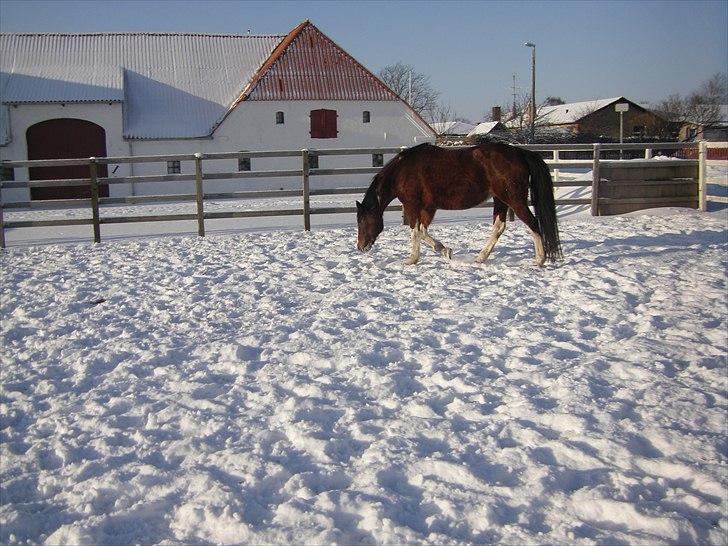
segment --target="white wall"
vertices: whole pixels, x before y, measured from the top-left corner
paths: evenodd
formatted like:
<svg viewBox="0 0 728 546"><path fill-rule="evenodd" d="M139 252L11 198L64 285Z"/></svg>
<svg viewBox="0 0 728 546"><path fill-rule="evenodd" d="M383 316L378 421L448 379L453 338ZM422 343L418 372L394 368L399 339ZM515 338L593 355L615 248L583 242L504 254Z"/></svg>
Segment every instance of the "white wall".
<svg viewBox="0 0 728 546"><path fill-rule="evenodd" d="M63 117L83 119L101 125L106 131L107 156L132 156L271 150L286 150L348 148L409 147L422 142L434 142L434 137L403 103L391 101L252 101L240 103L208 138L177 140L124 140L122 132L122 108L120 104L21 105L11 108L12 143L0 149L0 158L21 160L28 158L24 132L32 125L44 120ZM206 182L205 189L212 192L287 188L299 188L302 180L295 178L264 178ZM194 193L194 182L183 182L110 185L110 196ZM337 110L338 138L314 139L310 137L310 111L323 108ZM109 165L109 176L167 174L166 162L147 163ZM311 178L311 188L322 187L364 186L368 184L371 175L315 176ZM319 168L352 167L372 167L372 155L355 156L322 156L319 160ZM252 158L252 170L300 169L301 161L297 158ZM205 172L233 172L237 170L237 160L203 162ZM28 190L3 190L3 201L25 201L29 199ZM182 173L194 173L194 164L190 161L181 163ZM27 180L27 169L16 169L16 180ZM285 124L276 124L276 111L284 112ZM363 123L362 114L366 110L371 113L370 123ZM385 162L393 156L386 155Z"/></svg>
<svg viewBox="0 0 728 546"><path fill-rule="evenodd" d="M11 106L9 110L11 134L11 141L5 146L0 147L0 160L26 160L28 156L26 137L27 129L37 123L51 119L64 118L80 119L94 123L104 128L106 136L106 144L107 156L125 156L129 154L129 144L123 139L122 126L122 106L118 103L92 103L90 104L32 104ZM2 189L2 198L4 202L29 200L29 189ZM110 186L110 196L128 195L130 189L127 184ZM15 168L15 181L28 181L28 168ZM122 165L113 176L126 176L128 172L128 165ZM111 173L111 165L108 172Z"/></svg>

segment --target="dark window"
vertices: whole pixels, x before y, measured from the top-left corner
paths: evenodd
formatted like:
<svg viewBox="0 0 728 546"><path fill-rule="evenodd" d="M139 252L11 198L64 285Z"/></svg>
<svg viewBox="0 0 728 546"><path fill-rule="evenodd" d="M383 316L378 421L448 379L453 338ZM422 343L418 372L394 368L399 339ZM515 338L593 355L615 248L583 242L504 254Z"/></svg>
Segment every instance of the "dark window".
<svg viewBox="0 0 728 546"><path fill-rule="evenodd" d="M383 154L376 153L372 155L372 166L375 167L382 167L383 165Z"/></svg>
<svg viewBox="0 0 728 546"><path fill-rule="evenodd" d="M276 112L276 124L284 124L284 112L280 111Z"/></svg>
<svg viewBox="0 0 728 546"><path fill-rule="evenodd" d="M246 171L251 171L251 158L248 157L238 158L238 170L239 172Z"/></svg>
<svg viewBox="0 0 728 546"><path fill-rule="evenodd" d="M0 175L0 179L3 181L13 181L15 180L14 169L12 168L6 167L2 167Z"/></svg>
<svg viewBox="0 0 728 546"><path fill-rule="evenodd" d="M309 157L309 168L312 169L318 169L319 167L319 158L317 155L309 154L308 159Z"/></svg>
<svg viewBox="0 0 728 546"><path fill-rule="evenodd" d="M362 115L363 121L363 123L370 123L371 116L370 115L370 111L363 111L363 117Z"/></svg>
<svg viewBox="0 0 728 546"><path fill-rule="evenodd" d="M180 161L167 161L167 170L168 174L177 174L181 173L181 168Z"/></svg>
<svg viewBox="0 0 728 546"><path fill-rule="evenodd" d="M338 133L337 128L337 112L334 110L319 109L321 110L312 110L310 113L311 127L311 138L337 138Z"/></svg>

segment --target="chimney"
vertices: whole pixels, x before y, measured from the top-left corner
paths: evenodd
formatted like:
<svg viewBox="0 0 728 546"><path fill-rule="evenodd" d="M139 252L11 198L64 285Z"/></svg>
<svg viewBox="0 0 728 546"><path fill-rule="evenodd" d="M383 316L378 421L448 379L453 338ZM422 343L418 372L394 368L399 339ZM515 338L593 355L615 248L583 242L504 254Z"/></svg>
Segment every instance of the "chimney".
<svg viewBox="0 0 728 546"><path fill-rule="evenodd" d="M501 107L499 106L495 106L492 108L492 112L491 121L498 122L502 121L501 120Z"/></svg>

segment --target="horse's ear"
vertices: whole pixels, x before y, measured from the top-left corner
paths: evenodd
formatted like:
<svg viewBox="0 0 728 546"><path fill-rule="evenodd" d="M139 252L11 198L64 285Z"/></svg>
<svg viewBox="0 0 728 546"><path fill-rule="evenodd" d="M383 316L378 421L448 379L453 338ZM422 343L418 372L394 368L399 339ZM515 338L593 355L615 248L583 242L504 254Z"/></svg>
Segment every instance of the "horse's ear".
<svg viewBox="0 0 728 546"><path fill-rule="evenodd" d="M363 213L365 210L363 204L358 201L356 201L357 211L361 213Z"/></svg>

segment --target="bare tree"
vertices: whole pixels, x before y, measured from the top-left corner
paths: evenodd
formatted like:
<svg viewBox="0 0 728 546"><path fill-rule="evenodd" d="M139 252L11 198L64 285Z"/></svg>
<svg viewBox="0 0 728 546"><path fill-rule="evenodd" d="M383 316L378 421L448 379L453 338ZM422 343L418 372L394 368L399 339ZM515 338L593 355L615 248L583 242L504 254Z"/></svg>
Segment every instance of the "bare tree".
<svg viewBox="0 0 728 546"><path fill-rule="evenodd" d="M431 121L439 121L435 118L441 117L443 110L447 108L439 100L439 93L432 88L429 77L421 73L415 71L413 67L398 61L396 64L384 67L378 74L379 78L393 91L397 94L399 98L409 103L422 117Z"/></svg>
<svg viewBox="0 0 728 546"><path fill-rule="evenodd" d="M685 125L693 126L696 131L692 138L701 138L704 131L721 121L721 105L728 104L728 79L725 74L717 73L701 84L698 89L686 97L676 94L671 95L659 102L655 109L657 113L669 121L678 129Z"/></svg>
<svg viewBox="0 0 728 546"><path fill-rule="evenodd" d="M450 122L463 121L458 118L456 113L450 103L445 103L444 101L440 100L432 111L428 115L429 122L436 125L442 130L438 131L438 137L447 132L447 128L445 124Z"/></svg>
<svg viewBox="0 0 728 546"><path fill-rule="evenodd" d="M506 126L507 126L515 141L519 143L528 143L530 140L530 106L531 100L530 93L524 92L514 98L513 103L507 107L501 106L502 112L509 112L502 117ZM537 105L535 123L534 121L536 141L546 141L551 140L553 131L546 125L546 116L547 112L542 106L548 106L545 102L540 105Z"/></svg>

